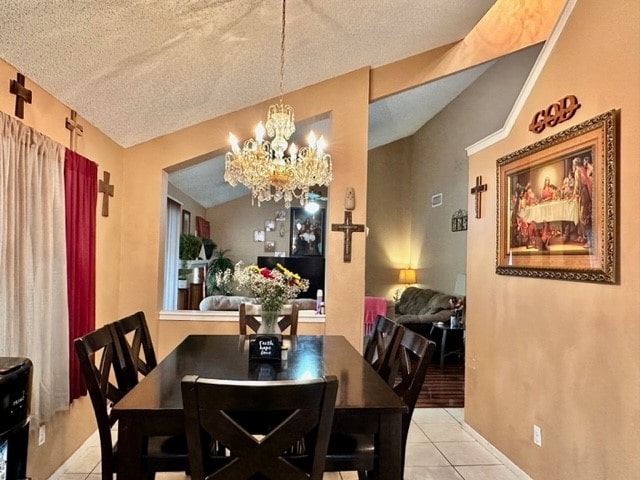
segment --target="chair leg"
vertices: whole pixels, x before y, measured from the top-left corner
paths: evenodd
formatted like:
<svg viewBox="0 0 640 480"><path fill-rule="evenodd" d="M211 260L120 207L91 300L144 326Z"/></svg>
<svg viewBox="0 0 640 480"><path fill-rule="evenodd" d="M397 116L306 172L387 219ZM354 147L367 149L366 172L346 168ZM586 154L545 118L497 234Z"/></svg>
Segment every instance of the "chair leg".
<svg viewBox="0 0 640 480"><path fill-rule="evenodd" d="M361 480L374 480L378 477L371 471L358 471L358 479Z"/></svg>

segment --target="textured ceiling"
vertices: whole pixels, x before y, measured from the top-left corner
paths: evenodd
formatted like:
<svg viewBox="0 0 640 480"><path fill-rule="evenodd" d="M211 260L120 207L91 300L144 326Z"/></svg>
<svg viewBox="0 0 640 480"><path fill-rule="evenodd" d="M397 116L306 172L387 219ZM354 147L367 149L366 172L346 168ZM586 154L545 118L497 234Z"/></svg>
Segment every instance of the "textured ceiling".
<svg viewBox="0 0 640 480"><path fill-rule="evenodd" d="M0 56L124 147L130 146L179 129L278 96L281 2L277 0L0 0ZM478 21L495 1L488 0L289 0L287 4L285 91L294 90L366 66L375 67L461 39Z"/></svg>
<svg viewBox="0 0 640 480"><path fill-rule="evenodd" d="M279 92L280 0L22 0L17 2L0 0L0 56L116 141L126 147L277 96ZM285 93L366 66L376 67L462 39L470 31L496 0L287 0ZM369 149L414 134L491 65L485 64L372 103L369 118ZM231 187L223 181L224 157L219 156L170 174L170 182L206 208L249 194L243 186ZM326 120L308 125L298 122L297 131L302 134L311 129L324 134L331 144L330 123Z"/></svg>

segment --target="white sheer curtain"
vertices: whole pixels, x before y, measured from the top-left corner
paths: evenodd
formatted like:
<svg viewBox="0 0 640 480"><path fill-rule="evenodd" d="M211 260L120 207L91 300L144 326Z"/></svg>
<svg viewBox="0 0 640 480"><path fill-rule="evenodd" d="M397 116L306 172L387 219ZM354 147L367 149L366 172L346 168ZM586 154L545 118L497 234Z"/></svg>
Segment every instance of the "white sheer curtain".
<svg viewBox="0 0 640 480"><path fill-rule="evenodd" d="M164 279L163 310L177 310L178 281L179 244L180 230L180 217L181 207L179 203L169 198L167 200L167 213L165 249L165 264Z"/></svg>
<svg viewBox="0 0 640 480"><path fill-rule="evenodd" d="M33 383L31 409L33 427L45 422L57 411L67 409L69 396L67 279L65 225L64 172L64 147L0 111L0 356L29 357L33 363Z"/></svg>

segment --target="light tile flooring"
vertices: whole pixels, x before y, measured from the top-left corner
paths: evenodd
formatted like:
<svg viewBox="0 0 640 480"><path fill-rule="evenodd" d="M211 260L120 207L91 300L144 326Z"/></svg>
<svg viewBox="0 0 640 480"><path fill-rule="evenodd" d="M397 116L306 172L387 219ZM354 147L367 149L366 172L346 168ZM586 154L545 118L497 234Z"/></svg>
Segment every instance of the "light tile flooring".
<svg viewBox="0 0 640 480"><path fill-rule="evenodd" d="M498 459L462 429L463 409L420 408L414 411L413 420L408 439L404 480L517 480L516 476L502 464ZM94 433L65 463L49 480L100 480L100 454L98 437ZM325 473L324 480L357 480L357 472ZM185 475L180 473L162 473L156 475L156 480L186 480Z"/></svg>

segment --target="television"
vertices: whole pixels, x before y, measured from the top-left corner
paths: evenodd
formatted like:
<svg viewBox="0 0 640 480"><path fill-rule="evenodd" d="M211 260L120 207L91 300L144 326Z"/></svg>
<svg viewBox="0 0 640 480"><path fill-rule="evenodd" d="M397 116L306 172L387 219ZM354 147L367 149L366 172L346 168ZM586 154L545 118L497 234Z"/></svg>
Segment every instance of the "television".
<svg viewBox="0 0 640 480"><path fill-rule="evenodd" d="M318 256L291 257L257 256L257 265L262 268L265 267L270 269L275 268L277 263L281 264L286 268L291 271L298 274L302 278L309 280L309 289L299 295L299 298L316 298L318 288L324 291L325 271L325 261L324 257Z"/></svg>

